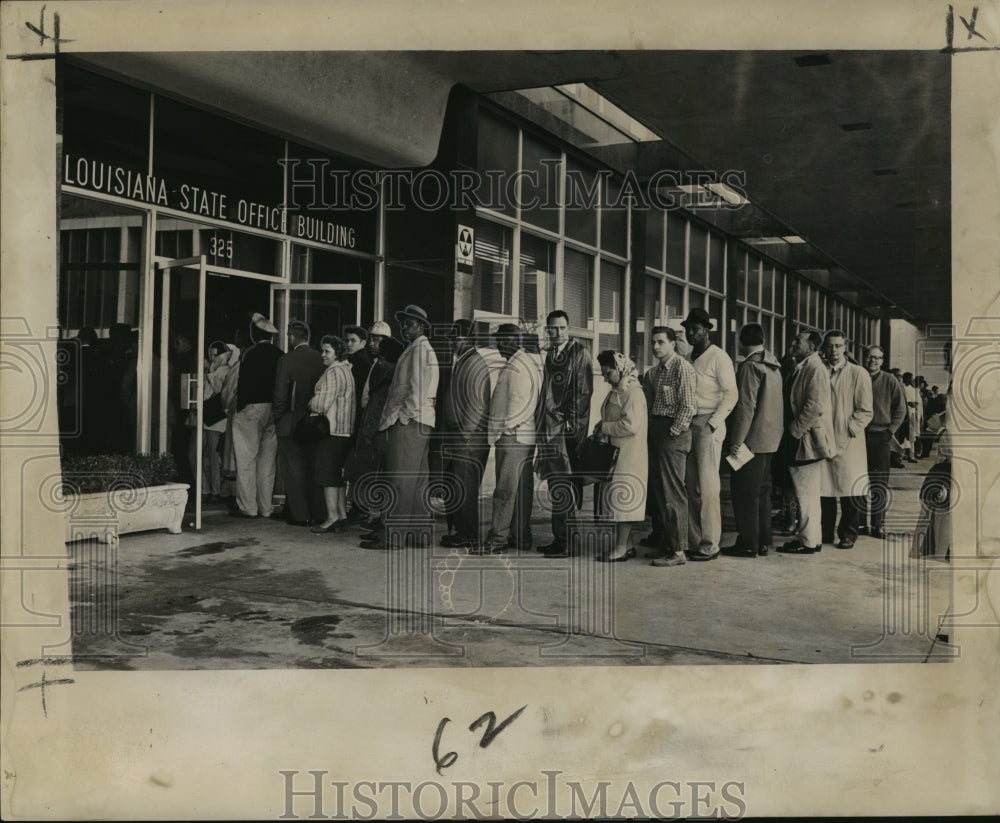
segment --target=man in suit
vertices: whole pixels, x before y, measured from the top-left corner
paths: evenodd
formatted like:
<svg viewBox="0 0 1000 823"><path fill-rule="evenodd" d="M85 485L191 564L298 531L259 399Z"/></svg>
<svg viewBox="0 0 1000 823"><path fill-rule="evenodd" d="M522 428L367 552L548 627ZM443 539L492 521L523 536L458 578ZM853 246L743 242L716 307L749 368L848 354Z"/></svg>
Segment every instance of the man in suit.
<svg viewBox="0 0 1000 823"><path fill-rule="evenodd" d="M312 482L313 470L312 449L299 446L293 435L295 426L308 412L308 403L313 394L317 381L324 371L321 354L310 346L310 329L304 321L292 320L287 328L288 352L277 360L274 390L272 403L278 446L278 463L285 489L285 512L289 525L308 526L323 520L326 515L320 494Z"/></svg>
<svg viewBox="0 0 1000 823"><path fill-rule="evenodd" d="M470 549L478 546L480 519L479 492L489 452L487 437L490 402L490 377L488 365L477 349L471 320L457 319L447 334L453 353L451 378L442 409L443 426L447 439L444 449L444 472L462 497L460 504L448 517L455 530L454 534L444 535L441 546Z"/></svg>
<svg viewBox="0 0 1000 823"><path fill-rule="evenodd" d="M865 366L871 378L873 416L865 430L865 436L869 478L869 490L870 500L862 500L863 508L858 529L859 533L881 539L885 537L884 518L889 496L889 485L891 442L896 431L907 416L907 407L901 386L893 376L882 368L884 363L884 349L874 344L866 351ZM870 532L868 526L870 510Z"/></svg>
<svg viewBox="0 0 1000 823"><path fill-rule="evenodd" d="M410 343L397 362L379 426L380 433L384 432L386 440L385 465L386 476L395 491L395 517L403 521L427 515L421 495L428 488L428 459L431 436L436 423L435 405L439 380L439 367L437 357L427 337L431 327L426 310L412 304L395 313L402 337ZM364 548L385 549L389 547L388 532L383 528L370 538L361 540ZM415 536L404 530L400 535L404 543L413 541Z"/></svg>
<svg viewBox="0 0 1000 823"><path fill-rule="evenodd" d="M507 362L498 376L496 387L491 398L489 420L489 442L495 445L495 471L496 479L490 532L481 549L482 554L496 554L509 549L530 550L532 543L530 522L534 490L532 461L536 442L535 417L543 379L543 364L540 354L527 351L520 329L514 324L500 324L495 335L497 349Z"/></svg>
<svg viewBox="0 0 1000 823"><path fill-rule="evenodd" d="M739 401L727 420L730 457L739 458L743 446L754 455L731 474L732 500L738 535L735 544L721 549L723 554L750 557L767 555L771 546L771 458L780 445L783 431L783 400L781 366L776 357L766 348L763 327L757 323L748 323L740 329L738 337L741 353L745 356L736 373Z"/></svg>
<svg viewBox="0 0 1000 823"><path fill-rule="evenodd" d="M593 388L593 365L587 346L569 336L569 317L564 310L555 310L546 317L546 324L549 346L544 366L543 384L536 420L539 439L540 475L548 482L552 511L553 542L539 549L548 557L569 557L568 518L582 503L583 483L574 473L578 468L589 431L590 405Z"/></svg>
<svg viewBox="0 0 1000 823"><path fill-rule="evenodd" d="M238 517L270 517L273 511L272 503L277 445L272 407L277 363L283 352L270 342L277 330L267 317L259 313L253 313L249 327L251 344L242 354L236 391L236 411L233 421L233 447L236 464L237 484L236 504L230 513Z"/></svg>
<svg viewBox="0 0 1000 823"><path fill-rule="evenodd" d="M834 454L836 448L832 423L830 375L818 352L823 340L817 331L809 330L796 335L791 351L797 362L786 390L786 415L788 422L781 447L785 454L800 510L799 534L796 539L785 543L777 552L792 554L813 554L822 550L821 516L821 491L822 463Z"/></svg>

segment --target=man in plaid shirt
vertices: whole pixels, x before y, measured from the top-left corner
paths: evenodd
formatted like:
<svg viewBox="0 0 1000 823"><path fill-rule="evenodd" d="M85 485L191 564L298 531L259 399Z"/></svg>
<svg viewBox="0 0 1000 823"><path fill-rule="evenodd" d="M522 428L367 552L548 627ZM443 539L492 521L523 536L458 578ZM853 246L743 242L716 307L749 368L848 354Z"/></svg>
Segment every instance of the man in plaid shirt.
<svg viewBox="0 0 1000 823"><path fill-rule="evenodd" d="M651 331L652 352L659 362L645 374L643 382L650 414L649 435L649 499L652 512L653 532L640 543L653 549L647 555L655 566L684 565L688 534L688 502L685 482L687 459L692 444L690 425L696 411L694 367L675 351L677 332L665 326L656 326Z"/></svg>

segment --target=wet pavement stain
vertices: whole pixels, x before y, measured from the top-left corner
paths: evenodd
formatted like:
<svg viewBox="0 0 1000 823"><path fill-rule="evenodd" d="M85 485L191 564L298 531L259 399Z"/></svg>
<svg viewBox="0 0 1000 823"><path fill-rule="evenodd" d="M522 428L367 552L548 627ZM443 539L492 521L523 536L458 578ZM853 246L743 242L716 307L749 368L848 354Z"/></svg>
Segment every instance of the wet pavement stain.
<svg viewBox="0 0 1000 823"><path fill-rule="evenodd" d="M244 540L234 541L218 541L201 544L176 552L176 556L183 557L189 557L220 553L228 549L235 548L244 548L260 544L256 538L248 538Z"/></svg>
<svg viewBox="0 0 1000 823"><path fill-rule="evenodd" d="M318 645L322 646L327 639L350 639L355 636L350 633L336 634L335 630L342 619L339 615L320 615L296 620L290 625L291 632L299 642L308 645Z"/></svg>

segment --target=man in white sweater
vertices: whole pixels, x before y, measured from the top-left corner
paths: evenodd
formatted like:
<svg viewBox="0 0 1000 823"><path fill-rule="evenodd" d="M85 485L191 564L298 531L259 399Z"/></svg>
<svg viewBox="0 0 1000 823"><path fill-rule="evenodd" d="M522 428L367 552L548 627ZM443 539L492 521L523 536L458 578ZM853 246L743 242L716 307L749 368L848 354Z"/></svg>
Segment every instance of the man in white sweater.
<svg viewBox="0 0 1000 823"><path fill-rule="evenodd" d="M739 399L734 366L727 353L710 341L713 324L704 308L692 308L683 324L687 341L692 347L690 358L695 371L697 412L691 423L692 445L688 457L686 478L689 510L687 559L697 561L712 560L719 554L722 529L719 468L726 431L725 421Z"/></svg>

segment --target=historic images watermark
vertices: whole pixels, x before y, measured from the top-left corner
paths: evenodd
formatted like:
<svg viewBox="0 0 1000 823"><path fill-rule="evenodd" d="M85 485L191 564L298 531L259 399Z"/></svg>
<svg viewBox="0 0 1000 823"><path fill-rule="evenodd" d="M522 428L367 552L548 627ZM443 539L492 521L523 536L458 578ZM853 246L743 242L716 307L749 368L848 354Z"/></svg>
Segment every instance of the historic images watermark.
<svg viewBox="0 0 1000 823"><path fill-rule="evenodd" d="M562 770L541 770L537 776L516 781L487 781L483 782L431 780L421 781L343 781L332 778L327 770L292 770L279 770L283 812L278 819L385 820L422 819L528 820L539 818L591 819L595 818L740 819L748 812L746 782L733 780L664 780L647 787L631 781L567 779Z"/></svg>

